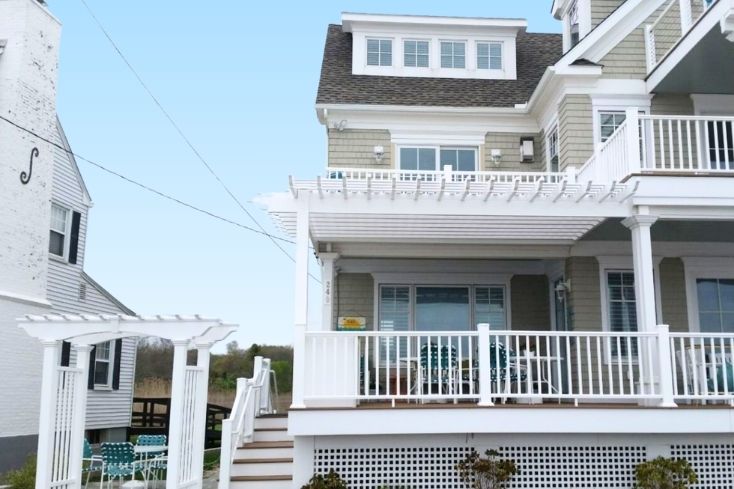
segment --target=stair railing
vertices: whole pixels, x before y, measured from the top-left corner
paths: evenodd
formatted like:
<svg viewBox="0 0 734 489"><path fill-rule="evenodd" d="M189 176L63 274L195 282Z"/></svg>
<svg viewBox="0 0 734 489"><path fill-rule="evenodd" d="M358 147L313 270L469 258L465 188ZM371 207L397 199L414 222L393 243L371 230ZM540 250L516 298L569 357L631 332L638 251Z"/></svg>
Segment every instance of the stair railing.
<svg viewBox="0 0 734 489"><path fill-rule="evenodd" d="M231 468L238 447L253 440L255 419L263 415L274 413L271 391L271 381L273 374L271 367L271 360L255 356L253 375L251 379L241 378L237 379L237 390L230 417L222 422L222 435L220 457L220 472L218 489L229 489L231 474Z"/></svg>

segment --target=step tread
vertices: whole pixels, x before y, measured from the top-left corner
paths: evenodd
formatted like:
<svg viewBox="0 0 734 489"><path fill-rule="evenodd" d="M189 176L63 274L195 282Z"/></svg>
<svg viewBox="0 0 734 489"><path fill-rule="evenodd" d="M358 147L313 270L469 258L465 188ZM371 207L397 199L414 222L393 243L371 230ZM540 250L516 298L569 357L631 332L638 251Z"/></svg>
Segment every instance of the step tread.
<svg viewBox="0 0 734 489"><path fill-rule="evenodd" d="M282 463L293 463L293 458L255 458L251 459L236 459L232 462L235 464L259 464Z"/></svg>
<svg viewBox="0 0 734 489"><path fill-rule="evenodd" d="M293 479L292 475L271 475L269 476L231 476L230 480L234 482L255 482L278 481L290 481Z"/></svg>
<svg viewBox="0 0 734 489"><path fill-rule="evenodd" d="M249 449L286 448L293 448L294 445L292 441L260 441L247 444L238 448L243 449Z"/></svg>
<svg viewBox="0 0 734 489"><path fill-rule="evenodd" d="M257 432L272 432L287 431L287 427L282 427L284 428L255 428L254 431Z"/></svg>

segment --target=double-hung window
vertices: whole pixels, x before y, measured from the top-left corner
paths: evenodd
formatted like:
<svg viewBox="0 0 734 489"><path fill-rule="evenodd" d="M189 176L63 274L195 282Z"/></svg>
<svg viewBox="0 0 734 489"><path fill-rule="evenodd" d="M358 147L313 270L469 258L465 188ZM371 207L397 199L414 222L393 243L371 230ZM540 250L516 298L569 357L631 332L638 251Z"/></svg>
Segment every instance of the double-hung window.
<svg viewBox="0 0 734 489"><path fill-rule="evenodd" d="M606 142L612 135L622 124L626 118L626 113L623 111L599 111L599 131L600 139L602 143Z"/></svg>
<svg viewBox="0 0 734 489"><path fill-rule="evenodd" d="M556 124L549 132L547 137L547 141L548 159L549 163L548 168L550 172L558 172L560 168L559 163L559 136L558 127Z"/></svg>
<svg viewBox="0 0 734 489"><path fill-rule="evenodd" d="M104 388L112 388L113 364L114 349L112 342L108 341L108 342L98 344L95 348L94 369L94 383L95 387Z"/></svg>
<svg viewBox="0 0 734 489"><path fill-rule="evenodd" d="M55 256L66 257L67 253L70 230L70 219L71 211L56 204L52 204L51 213L49 252Z"/></svg>
<svg viewBox="0 0 734 489"><path fill-rule="evenodd" d="M697 288L699 321L701 333L730 333L734 332L734 279L698 279L696 283Z"/></svg>
<svg viewBox="0 0 734 489"><path fill-rule="evenodd" d="M634 271L625 270L608 270L606 274L609 329L612 333L617 332L627 333L638 331ZM619 342L614 339L611 345L612 354L618 358L630 355L636 355L637 349L636 339L629 339L623 336L619 338Z"/></svg>
<svg viewBox="0 0 734 489"><path fill-rule="evenodd" d="M406 67L429 68L429 59L430 43L427 41L406 40L404 43L404 66Z"/></svg>
<svg viewBox="0 0 734 489"><path fill-rule="evenodd" d="M440 45L441 47L441 68L453 68L464 69L466 66L466 42L462 41L442 41Z"/></svg>
<svg viewBox="0 0 734 489"><path fill-rule="evenodd" d="M502 43L498 42L479 42L477 45L477 69L482 70L502 70Z"/></svg>
<svg viewBox="0 0 734 489"><path fill-rule="evenodd" d="M579 11L579 7L578 0L575 0L571 6L568 13L568 17L570 45L572 47L576 45L580 40L580 32Z"/></svg>
<svg viewBox="0 0 734 489"><path fill-rule="evenodd" d="M477 149L469 147L400 147L400 169L405 170L428 171L438 171L443 170L445 166L450 166L453 171L460 171L465 172L476 171L477 167Z"/></svg>
<svg viewBox="0 0 734 489"><path fill-rule="evenodd" d="M387 67L392 66L392 40L388 39L367 39L367 66L378 66Z"/></svg>

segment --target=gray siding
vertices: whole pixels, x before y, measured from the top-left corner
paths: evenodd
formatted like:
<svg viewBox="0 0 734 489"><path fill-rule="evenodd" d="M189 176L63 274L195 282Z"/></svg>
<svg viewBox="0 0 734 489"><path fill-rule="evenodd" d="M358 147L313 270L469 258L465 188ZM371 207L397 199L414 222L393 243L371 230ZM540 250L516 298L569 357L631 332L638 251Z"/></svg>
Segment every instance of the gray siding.
<svg viewBox="0 0 734 489"><path fill-rule="evenodd" d="M660 265L660 295L662 314L662 322L669 325L672 332L689 332L685 280L685 274L683 262L678 258L665 258Z"/></svg>
<svg viewBox="0 0 734 489"><path fill-rule="evenodd" d="M571 281L572 287L569 296L569 302L571 322L571 329L578 331L601 331L602 327L601 310L601 303L598 261L592 257L571 257L566 262L566 278Z"/></svg>
<svg viewBox="0 0 734 489"><path fill-rule="evenodd" d="M591 23L593 29L598 25L623 3L626 0L591 0Z"/></svg>
<svg viewBox="0 0 734 489"><path fill-rule="evenodd" d="M681 94L659 94L654 96L651 102L651 113L654 115L694 115L694 105L692 100L689 95Z"/></svg>
<svg viewBox="0 0 734 489"><path fill-rule="evenodd" d="M48 299L53 305L53 313L104 313L117 314L126 312L105 291L98 289L96 284L85 277L83 269L88 217L88 209L85 203L84 187L75 164L66 152L56 149L54 156L54 177L52 195L54 201L81 214L77 265L53 258L49 258L48 285ZM97 391L88 391L87 429L99 429L129 426L132 401L135 361L137 340L133 339L124 339L123 344L121 362L120 389L115 391ZM55 141L64 146L65 141L60 128ZM86 286L86 297L82 299L79 292L82 286Z"/></svg>
<svg viewBox="0 0 734 489"><path fill-rule="evenodd" d="M592 119L592 104L588 95L569 95L564 98L560 105L559 112L559 138L560 166L562 170L570 165L580 167L592 156L594 149Z"/></svg>
<svg viewBox="0 0 734 489"><path fill-rule="evenodd" d="M548 278L544 275L516 275L511 278L511 300L512 330L527 331L551 331L551 325Z"/></svg>
<svg viewBox="0 0 734 489"><path fill-rule="evenodd" d="M483 168L479 169L486 171L543 171L545 167L544 156L542 152L542 136L538 134L502 133L487 133L485 137ZM533 163L523 163L521 160L520 145L520 140L524 137L532 137L534 140L534 153L535 157ZM500 165L496 166L491 159L491 149L500 149L502 152L502 159Z"/></svg>
<svg viewBox="0 0 734 489"><path fill-rule="evenodd" d="M328 129L328 167L359 168L369 168L388 169L392 168L392 147L390 133L386 130L375 130L347 129L340 131L333 129ZM384 146L385 156L379 164L374 159L374 146Z"/></svg>
<svg viewBox="0 0 734 489"><path fill-rule="evenodd" d="M335 323L332 327L336 328L336 322L340 316L348 316L365 317L367 321L367 329L372 330L376 329L374 322L374 280L371 274L344 273L337 276L335 291L336 295L334 303L334 319Z"/></svg>

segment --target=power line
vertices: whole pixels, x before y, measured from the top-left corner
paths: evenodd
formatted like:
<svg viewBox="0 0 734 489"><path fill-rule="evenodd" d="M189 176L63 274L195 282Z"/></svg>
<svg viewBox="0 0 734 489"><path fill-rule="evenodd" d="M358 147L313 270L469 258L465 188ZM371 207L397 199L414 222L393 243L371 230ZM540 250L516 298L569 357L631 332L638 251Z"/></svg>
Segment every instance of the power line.
<svg viewBox="0 0 734 489"><path fill-rule="evenodd" d="M276 236L271 234L234 221L188 203L177 198L141 183L122 174L110 169L99 163L76 153L63 146L36 133L1 115L0 119L13 126L64 152L101 170L117 177L140 188L173 202L205 215L221 221L238 227L267 237L276 240L291 244L296 244L291 240Z"/></svg>
<svg viewBox="0 0 734 489"><path fill-rule="evenodd" d="M210 173L219 183L225 191L260 230L269 237L274 245L293 262L295 263L293 256L268 234L265 229L234 194L213 169L161 103L144 81L137 71L118 46L89 6L86 0L80 0L94 21L122 60L134 76L162 113L178 133L186 144ZM320 282L317 278L309 274L315 281Z"/></svg>

